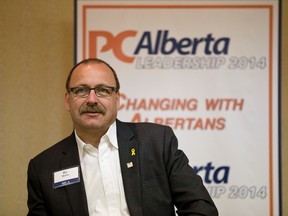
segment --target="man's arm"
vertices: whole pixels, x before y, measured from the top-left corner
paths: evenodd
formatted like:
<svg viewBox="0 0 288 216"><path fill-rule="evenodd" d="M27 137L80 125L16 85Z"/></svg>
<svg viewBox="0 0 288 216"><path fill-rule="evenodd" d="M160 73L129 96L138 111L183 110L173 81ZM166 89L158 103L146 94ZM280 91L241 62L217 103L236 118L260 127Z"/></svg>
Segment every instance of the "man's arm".
<svg viewBox="0 0 288 216"><path fill-rule="evenodd" d="M35 169L33 164L33 160L32 160L29 162L27 175L28 175L27 187L28 191L28 202L27 200L28 208L28 214L26 215L31 216L35 215L40 216L47 216L48 214L45 207L45 204L42 191L40 185L40 183L36 174Z"/></svg>
<svg viewBox="0 0 288 216"><path fill-rule="evenodd" d="M174 204L177 208L178 215L187 215L218 216L218 211L208 192L203 184L201 177L197 175L189 164L189 161L186 155L182 151L178 149L178 141L171 128L166 130L165 141L166 139L165 154L167 156L165 159L167 165L166 167L171 189Z"/></svg>

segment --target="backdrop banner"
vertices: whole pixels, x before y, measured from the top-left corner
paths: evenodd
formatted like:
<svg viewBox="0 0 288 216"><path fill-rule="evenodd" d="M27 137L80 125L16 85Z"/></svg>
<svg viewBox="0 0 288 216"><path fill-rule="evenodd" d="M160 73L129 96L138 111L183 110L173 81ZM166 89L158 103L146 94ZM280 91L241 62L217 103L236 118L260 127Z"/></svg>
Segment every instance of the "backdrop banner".
<svg viewBox="0 0 288 216"><path fill-rule="evenodd" d="M280 184L279 95L279 62L278 58L279 20L279 1L274 0L258 1L104 1L95 1L75 0L76 13L75 18L76 49L75 58L76 63L86 58L97 57L107 61L118 73L121 86L121 105L118 117L121 121L138 122L151 122L171 126L179 140L179 147L189 156L190 164L201 177L218 208L221 216L281 216Z"/></svg>

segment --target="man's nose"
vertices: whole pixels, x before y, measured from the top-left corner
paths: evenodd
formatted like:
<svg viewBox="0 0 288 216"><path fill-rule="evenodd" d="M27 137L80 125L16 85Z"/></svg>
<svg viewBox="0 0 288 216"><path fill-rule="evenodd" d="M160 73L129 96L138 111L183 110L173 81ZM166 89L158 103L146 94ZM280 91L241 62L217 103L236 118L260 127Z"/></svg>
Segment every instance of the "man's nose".
<svg viewBox="0 0 288 216"><path fill-rule="evenodd" d="M87 101L92 102L98 101L99 98L96 94L94 89L91 89L87 97Z"/></svg>

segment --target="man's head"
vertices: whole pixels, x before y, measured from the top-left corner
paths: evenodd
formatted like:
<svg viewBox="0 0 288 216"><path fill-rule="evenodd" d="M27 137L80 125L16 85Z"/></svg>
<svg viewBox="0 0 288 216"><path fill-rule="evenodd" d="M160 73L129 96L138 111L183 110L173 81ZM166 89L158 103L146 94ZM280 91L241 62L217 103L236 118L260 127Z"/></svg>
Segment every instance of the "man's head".
<svg viewBox="0 0 288 216"><path fill-rule="evenodd" d="M96 132L94 131L105 133L109 127L115 120L117 116L117 111L119 107L119 92L120 84L116 73L110 65L99 59L87 59L80 62L71 69L66 82L65 107L70 113L75 128L79 133Z"/></svg>
<svg viewBox="0 0 288 216"><path fill-rule="evenodd" d="M74 71L79 65L84 64L101 63L105 64L112 72L116 83L116 87L119 91L120 88L120 85L116 71L106 62L100 59L95 58L91 58L89 59L85 59L78 63L71 69L66 81L66 87L67 93L70 87L70 83L71 77Z"/></svg>

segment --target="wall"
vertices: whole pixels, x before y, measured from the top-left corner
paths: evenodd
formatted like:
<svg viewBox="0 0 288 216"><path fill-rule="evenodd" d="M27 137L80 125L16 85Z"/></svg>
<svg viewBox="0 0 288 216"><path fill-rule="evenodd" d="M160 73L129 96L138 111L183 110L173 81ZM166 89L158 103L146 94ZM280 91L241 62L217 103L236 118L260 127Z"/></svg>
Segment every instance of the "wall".
<svg viewBox="0 0 288 216"><path fill-rule="evenodd" d="M46 1L28 0L30 1L20 0L12 4L9 0L1 0L0 15L0 62L0 137L0 216L21 216L27 213L26 202L27 198L26 185L26 172L29 159L52 144L71 133L70 119L64 108L63 98L65 91L64 85L67 74L73 64L73 16L73 1L62 1L52 0Z"/></svg>
<svg viewBox="0 0 288 216"><path fill-rule="evenodd" d="M74 44L73 32L74 18L74 11L73 0L67 1L51 0L47 1L29 0L30 1L20 0L13 4L8 0L1 0L0 15L0 116L1 123L0 128L0 216L18 216L25 215L27 211L26 202L27 198L26 185L26 174L28 161L38 153L50 146L70 133L72 129L69 116L64 108L63 101L65 90L64 85L67 73L73 64ZM287 155L288 149L288 100L287 96L288 88L288 61L284 61L288 56L288 22L288 14L283 13L282 46L282 76L281 80L282 88L282 129L283 193L283 203L288 203L288 159ZM288 11L288 2L283 1L283 11ZM284 205L284 216L288 214L288 206Z"/></svg>

